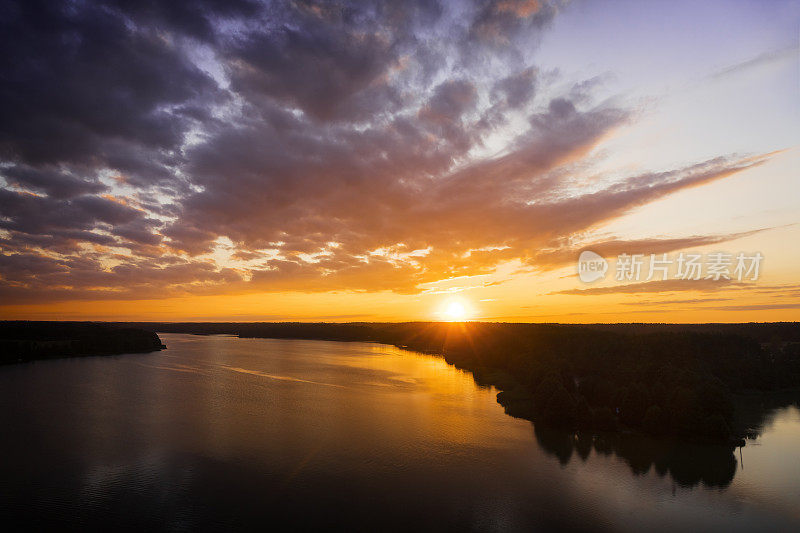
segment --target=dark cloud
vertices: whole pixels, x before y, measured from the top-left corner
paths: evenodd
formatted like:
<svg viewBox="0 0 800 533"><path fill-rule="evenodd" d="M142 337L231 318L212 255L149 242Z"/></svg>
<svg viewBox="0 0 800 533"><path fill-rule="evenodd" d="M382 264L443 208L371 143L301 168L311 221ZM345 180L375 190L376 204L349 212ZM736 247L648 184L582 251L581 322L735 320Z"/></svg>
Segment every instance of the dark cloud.
<svg viewBox="0 0 800 533"><path fill-rule="evenodd" d="M217 42L218 33L215 25L222 20L234 20L256 17L264 8L259 2L250 0L199 0L185 1L133 0L111 0L105 2L105 6L113 6L140 25L172 32L176 31L203 41Z"/></svg>
<svg viewBox="0 0 800 533"><path fill-rule="evenodd" d="M232 57L231 66L234 86L238 91L259 92L301 109L309 115L320 120L327 120L341 115L343 107L357 94L368 89L385 72L394 56L390 44L376 35L351 34L317 24L312 32L296 30L288 27L276 28L274 32L252 34L231 53Z"/></svg>
<svg viewBox="0 0 800 533"><path fill-rule="evenodd" d="M534 94L536 83L536 70L532 68L527 68L518 73L499 80L494 86L494 92L504 97L508 106L512 108L520 108L529 102Z"/></svg>
<svg viewBox="0 0 800 533"><path fill-rule="evenodd" d="M204 93L213 91L215 85L211 79L187 59L177 42L152 28L131 23L126 13L90 2L73 4L27 1L10 5L0 23L0 69L3 79L0 96L4 104L0 111L0 156L29 165L60 164L104 165L115 152L113 142L133 143L144 157L178 148L189 123L170 112L170 107L203 97Z"/></svg>
<svg viewBox="0 0 800 533"><path fill-rule="evenodd" d="M413 51L414 36L412 32L417 24L429 25L441 15L437 2L368 2L275 2L270 4L266 25L241 33L224 51L234 88L245 95L264 95L301 110L316 120L362 120L376 114L396 109L404 98L398 89L387 84L392 71L402 68L401 57Z"/></svg>
<svg viewBox="0 0 800 533"><path fill-rule="evenodd" d="M58 301L74 299L148 299L197 294L213 293L223 287L229 289L241 281L240 274L229 268L218 269L212 262L199 261L158 262L121 257L114 258L118 263L110 268L102 263L107 259L97 254L90 254L68 260L45 257L35 254L16 254L0 255L0 277L5 281L0 286L0 299L7 304L33 303L43 301Z"/></svg>
<svg viewBox="0 0 800 533"><path fill-rule="evenodd" d="M75 175L70 172L48 167L36 168L24 165L16 165L5 169L0 169L0 173L8 184L35 191L42 192L53 198L70 198L81 195L98 193L106 191L107 187L93 179L85 179Z"/></svg>
<svg viewBox="0 0 800 533"><path fill-rule="evenodd" d="M464 113L474 108L477 96L476 88L473 84L465 80L451 80L440 84L435 88L433 96L419 113L422 118L438 124L444 123L449 124L460 120Z"/></svg>
<svg viewBox="0 0 800 533"><path fill-rule="evenodd" d="M95 196L84 196L67 200L63 200L0 189L0 211L4 218L0 223L0 228L33 235L43 235L64 234L70 230L81 230L88 231L105 225L109 227L132 222L143 216L142 212L134 208L106 198Z"/></svg>

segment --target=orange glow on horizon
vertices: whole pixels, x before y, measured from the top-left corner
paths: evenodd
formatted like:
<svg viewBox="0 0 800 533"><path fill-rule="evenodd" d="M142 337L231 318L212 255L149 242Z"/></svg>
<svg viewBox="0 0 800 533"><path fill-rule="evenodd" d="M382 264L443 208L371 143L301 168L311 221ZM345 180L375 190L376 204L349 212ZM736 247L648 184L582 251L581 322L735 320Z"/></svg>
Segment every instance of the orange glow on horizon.
<svg viewBox="0 0 800 533"><path fill-rule="evenodd" d="M475 318L475 312L471 304L465 298L450 298L444 302L438 314L443 321L454 322L463 322Z"/></svg>

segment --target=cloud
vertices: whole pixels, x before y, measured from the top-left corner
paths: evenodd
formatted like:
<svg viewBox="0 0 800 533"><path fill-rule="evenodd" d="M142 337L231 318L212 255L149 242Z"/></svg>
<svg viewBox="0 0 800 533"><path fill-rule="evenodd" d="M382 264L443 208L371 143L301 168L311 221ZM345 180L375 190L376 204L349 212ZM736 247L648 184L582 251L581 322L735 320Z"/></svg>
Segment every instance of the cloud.
<svg viewBox="0 0 800 533"><path fill-rule="evenodd" d="M25 165L14 165L0 171L8 184L22 188L44 193L53 198L70 198L82 195L99 193L107 191L107 186L92 180L79 177L68 171L64 171L58 168L50 168L46 167L36 168Z"/></svg>
<svg viewBox="0 0 800 533"><path fill-rule="evenodd" d="M699 303L717 302L724 301L729 301L733 298L694 298L690 299L682 299L660 300L643 300L635 302L620 302L624 305L649 306L668 306L686 304L695 305Z"/></svg>
<svg viewBox="0 0 800 533"><path fill-rule="evenodd" d="M548 270L574 264L582 251L590 250L606 258L612 258L624 253L631 254L662 254L682 250L686 250L731 241L761 233L776 228L761 228L744 232L712 235L699 235L675 238L611 239L584 243L579 246L563 246L556 248L542 250L532 258L532 264L542 270Z"/></svg>
<svg viewBox="0 0 800 533"><path fill-rule="evenodd" d="M741 73L758 67L792 57L796 57L800 51L797 45L793 44L784 48L765 52L747 60L728 66L713 73L709 78L717 80Z"/></svg>
<svg viewBox="0 0 800 533"><path fill-rule="evenodd" d="M513 37L523 31L542 28L551 22L557 11L557 5L549 2L541 2L537 0L492 0L487 2L483 2L472 22L469 33L470 39L496 46L507 46Z"/></svg>
<svg viewBox="0 0 800 533"><path fill-rule="evenodd" d="M497 81L494 86L494 93L503 96L508 106L512 108L519 108L528 103L534 94L536 86L536 80L537 71L533 68L527 68L517 73L508 76Z"/></svg>
<svg viewBox="0 0 800 533"><path fill-rule="evenodd" d="M16 254L0 255L0 275L4 282L0 287L0 298L6 305L81 299L87 300L152 299L199 294L216 294L222 286L229 290L234 289L241 280L240 274L229 268L218 269L215 264L205 261L182 261L176 262L118 258L119 264L109 267L101 255L91 253L68 259L57 259L35 254Z"/></svg>
<svg viewBox="0 0 800 533"><path fill-rule="evenodd" d="M4 82L0 88L0 98L4 102L0 117L0 157L34 167L41 165L74 165L102 168L115 160L118 170L135 172L156 162L166 166L170 160L169 151L179 147L191 121L172 112L173 106L204 99L215 90L214 81L188 59L178 42L158 33L158 28L131 24L124 9L116 10L91 3L69 4L18 2L8 6L0 24L0 47L5 51L0 62ZM138 160L122 165L125 156Z"/></svg>
<svg viewBox="0 0 800 533"><path fill-rule="evenodd" d="M434 90L433 96L424 107L420 110L419 115L423 120L436 124L449 124L460 121L463 113L473 108L476 102L477 94L475 86L467 80L451 80L439 84Z"/></svg>
<svg viewBox="0 0 800 533"><path fill-rule="evenodd" d="M602 287L596 287L585 289L570 289L552 292L548 294L560 294L588 296L606 294L632 294L690 291L707 292L741 286L740 282L723 279L718 280L708 279L692 280L676 279L651 281Z"/></svg>
<svg viewBox="0 0 800 533"><path fill-rule="evenodd" d="M777 303L775 304L763 304L741 305L734 305L714 308L715 310L728 311L748 311L771 310L775 310L800 309L800 303Z"/></svg>
<svg viewBox="0 0 800 533"><path fill-rule="evenodd" d="M84 196L68 199L61 199L0 189L0 212L4 216L0 221L0 228L20 234L36 237L48 236L68 240L88 239L88 233L98 229L113 233L115 227L123 227L144 217L144 213L130 206L97 196Z"/></svg>
<svg viewBox="0 0 800 533"><path fill-rule="evenodd" d="M555 74L541 76L532 51L559 11L559 3L509 0L464 2L316 1L305 0L265 2L204 0L193 2L83 2L67 4L7 3L0 25L0 54L0 98L0 295L6 303L98 298L156 298L179 295L258 291L390 291L413 294L442 279L489 274L509 260L543 270L574 260L574 244L607 221L677 191L710 183L763 164L772 154L749 156L731 154L676 168L585 183L583 177L604 141L635 120L636 112L616 100L594 101L601 79L568 80ZM624 245L645 245L652 253L724 241L737 236L701 235L682 239L592 243L610 253Z"/></svg>
<svg viewBox="0 0 800 533"><path fill-rule="evenodd" d="M374 110L348 105L352 100L375 84L382 85L381 78L396 58L393 43L374 31L361 27L348 27L347 21L340 19L323 24L313 18L301 17L299 29L288 22L267 32L261 31L252 32L227 51L233 86L237 91L253 96L264 95L302 110L309 116L319 120L328 120L336 118L352 118L351 113L366 113Z"/></svg>

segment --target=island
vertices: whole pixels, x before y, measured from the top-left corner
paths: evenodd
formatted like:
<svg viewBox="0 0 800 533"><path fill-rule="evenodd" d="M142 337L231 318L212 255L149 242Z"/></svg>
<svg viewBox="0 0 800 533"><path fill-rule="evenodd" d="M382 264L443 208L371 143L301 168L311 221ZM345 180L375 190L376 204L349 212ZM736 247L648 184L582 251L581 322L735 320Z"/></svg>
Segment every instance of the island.
<svg viewBox="0 0 800 533"><path fill-rule="evenodd" d="M125 325L90 322L49 322L7 321L0 323L0 364L18 363L44 359L135 353L145 353L160 350L165 347L156 333L145 329Z"/></svg>

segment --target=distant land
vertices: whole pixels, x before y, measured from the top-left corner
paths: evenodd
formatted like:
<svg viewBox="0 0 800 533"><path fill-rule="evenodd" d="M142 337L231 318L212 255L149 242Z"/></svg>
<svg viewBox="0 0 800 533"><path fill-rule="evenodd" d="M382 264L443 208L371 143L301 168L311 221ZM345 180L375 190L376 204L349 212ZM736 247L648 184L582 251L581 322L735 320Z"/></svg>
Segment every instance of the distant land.
<svg viewBox="0 0 800 533"><path fill-rule="evenodd" d="M800 323L684 324L598 324L588 325L455 322L365 323L87 323L0 322L3 342L55 342L81 331L80 340L69 340L74 355L158 350L162 344L155 333L226 334L244 337L374 342L440 355L456 367L472 372L477 383L499 388L498 401L509 414L547 426L581 430L642 433L655 436L740 445L752 429L759 406L774 405L776 397L792 402L800 388ZM28 356L50 352L39 347Z"/></svg>
<svg viewBox="0 0 800 533"><path fill-rule="evenodd" d="M0 323L0 364L17 363L43 359L150 352L163 349L164 346L156 333L147 329L117 324L82 322L43 322L9 321Z"/></svg>

